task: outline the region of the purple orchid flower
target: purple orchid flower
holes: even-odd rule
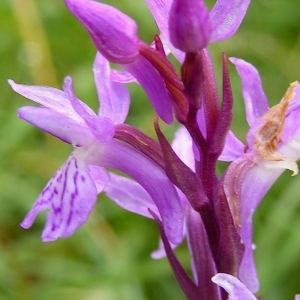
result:
[[[210,13],[206,8],[202,0],[189,1],[181,0],[145,0],[150,10],[163,37],[171,51],[181,62],[182,60],[182,52],[174,50],[174,46],[186,52],[198,50],[206,47],[210,43],[221,41],[230,37],[234,34],[240,25],[246,13],[250,0],[217,0]],[[186,36],[190,37],[187,40]]]
[[[300,89],[300,85],[296,82],[291,84],[285,95],[279,104],[269,109],[266,97],[263,91],[258,72],[252,65],[240,59],[235,58],[231,58],[241,78],[246,111],[246,116],[250,129],[247,135],[247,146],[243,148],[239,146],[234,153],[228,149],[234,146],[226,145],[224,151],[228,159],[233,161],[226,172],[224,179],[224,188],[237,229],[245,246],[245,252],[239,270],[238,278],[253,292],[257,292],[259,287],[253,256],[252,231],[252,218],[253,214],[263,197],[277,179],[285,169],[292,170],[295,176],[298,172],[298,168],[296,162],[300,157],[299,117]]]
[[[141,84],[158,115],[165,122],[169,124],[173,122],[173,109],[178,119],[185,120],[187,113],[187,100],[183,94],[184,88],[174,69],[166,59],[162,44],[156,40],[155,50],[140,41],[137,35],[137,25],[133,20],[113,7],[90,0],[65,0],[67,7],[83,25],[87,30],[99,52],[110,61],[118,64],[131,74]],[[187,4],[183,1],[173,1],[173,6],[170,1],[152,1],[148,0],[147,3],[153,15],[162,34],[169,44],[169,28],[175,46],[182,44],[185,51],[195,51],[203,48],[210,42],[215,42],[230,37],[238,28],[247,10],[250,0],[233,0],[229,1],[219,0],[209,15],[202,1],[192,1]],[[191,24],[190,20],[195,20]]]
[[[137,33],[137,27],[136,22],[115,8],[111,6],[94,1],[86,0],[65,0],[66,4],[69,9],[84,26],[90,35],[98,51],[107,59],[111,62],[118,64],[131,74],[141,85],[144,89],[157,113],[167,124],[173,121],[171,101],[163,80],[155,68],[148,61],[144,56],[139,53],[139,48],[148,47],[139,40]]]
[[[92,110],[75,96],[71,78],[65,78],[63,91],[47,87],[18,85],[12,81],[8,81],[15,92],[42,105],[41,107],[21,107],[18,112],[20,118],[72,145],[75,149],[67,161],[54,175],[42,192],[21,225],[25,228],[29,228],[40,211],[49,210],[45,227],[42,236],[43,241],[52,241],[60,237],[66,237],[72,234],[85,223],[97,199],[97,193],[102,192],[106,186],[109,194],[109,181],[115,179],[113,175],[108,173],[105,168],[113,168],[121,171],[136,180],[135,187],[139,183],[144,189],[144,194],[148,195],[148,207],[160,215],[169,239],[175,244],[179,243],[182,239],[182,208],[176,190],[165,174],[162,168],[149,158],[129,145],[114,138],[115,126],[123,122],[127,116],[129,104],[129,95],[127,90],[121,83],[115,82],[111,79],[111,71],[107,60],[98,54],[94,66],[94,74],[100,105],[99,115],[95,114]],[[128,191],[134,194],[136,190],[134,186],[127,184]]]

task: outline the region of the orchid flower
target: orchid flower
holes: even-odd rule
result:
[[[217,0],[210,13],[206,8],[204,2],[201,0],[190,1],[180,0],[171,1],[173,0],[145,0],[153,16],[167,46],[179,61],[182,61],[183,53],[175,49],[174,46],[185,52],[195,51],[206,47],[210,43],[221,41],[230,37],[234,34],[240,25],[244,17],[251,0]],[[192,24],[190,20],[194,20]]]
[[[99,116],[95,114],[91,109],[77,98],[74,92],[71,77],[65,79],[63,91],[48,87],[30,86],[20,85],[9,81],[14,91],[42,105],[41,107],[26,107],[20,108],[18,113],[20,118],[72,145],[75,149],[67,161],[54,175],[42,192],[21,225],[25,228],[29,228],[40,211],[49,210],[46,223],[42,237],[43,241],[52,241],[60,237],[66,237],[72,234],[85,223],[97,200],[97,193],[101,192],[113,176],[108,173],[105,168],[113,168],[121,171],[135,179],[145,190],[148,194],[149,208],[158,213],[163,221],[169,239],[175,244],[180,242],[182,238],[182,208],[176,190],[163,171],[158,165],[146,156],[129,145],[114,138],[116,126],[124,121],[128,113],[129,101],[129,95],[127,90],[122,84],[111,81],[109,63],[99,54],[95,60],[94,70],[95,80],[100,102]],[[135,190],[128,185],[128,188],[133,194]]]
[[[159,38],[155,39],[155,50],[139,40],[137,33],[137,25],[132,19],[115,8],[108,5],[88,0],[65,0],[67,7],[83,25],[90,35],[98,51],[110,61],[118,64],[131,74],[142,86],[157,113],[163,121],[169,124],[173,121],[173,109],[177,118],[185,120],[188,112],[187,100],[183,93],[184,88],[173,67],[166,58],[164,48]],[[163,36],[169,41],[169,30],[175,47],[183,43],[190,43],[181,47],[184,51],[193,52],[205,48],[209,41],[215,42],[228,38],[237,30],[247,10],[250,0],[233,0],[229,1],[219,0],[209,15],[202,0],[191,1],[187,4],[183,1],[169,1],[152,1],[148,0],[147,3]],[[192,18],[195,22],[189,23]]]
[[[241,238],[245,246],[245,252],[239,270],[239,278],[253,293],[258,291],[259,285],[256,273],[253,256],[252,231],[252,216],[263,197],[283,171],[287,169],[291,170],[295,176],[298,172],[298,168],[296,162],[300,157],[299,153],[300,147],[299,120],[297,116],[299,114],[300,92],[300,85],[296,82],[291,84],[281,102],[276,106],[269,108],[265,94],[264,94],[258,72],[252,65],[240,59],[235,58],[231,58],[241,78],[246,111],[246,116],[250,129],[247,135],[247,145],[244,147],[238,147],[234,154],[229,154],[227,158],[231,157],[232,162],[225,174],[224,181],[224,188],[234,219],[236,227],[240,233]],[[229,149],[232,145],[227,145]]]
[[[135,77],[144,89],[157,113],[167,123],[171,123],[173,119],[172,114],[172,108],[170,98],[164,83],[161,77],[156,70],[143,55],[140,54],[139,48],[148,49],[139,39],[137,35],[137,27],[136,22],[115,8],[111,6],[94,1],[86,0],[66,0],[66,4],[69,9],[79,20],[85,27],[90,35],[98,51],[107,59],[111,62],[118,64]]]

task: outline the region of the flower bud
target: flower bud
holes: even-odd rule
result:
[[[133,20],[112,6],[93,1],[85,0],[66,0],[66,4],[68,8],[83,25],[90,35],[98,51],[109,61],[115,63],[132,63],[138,55],[137,44],[139,40],[137,34],[137,25]]]
[[[206,47],[209,42],[211,35],[211,25],[209,16],[209,12],[206,7],[202,0],[174,0],[171,9],[169,19],[169,28],[170,38],[173,45],[177,48],[185,52],[195,52],[202,49]]]

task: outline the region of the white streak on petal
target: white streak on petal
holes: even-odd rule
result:
[[[229,295],[229,296],[228,300],[256,300],[256,297],[248,290],[244,284],[235,277],[231,275],[223,273],[219,273],[212,277],[212,281],[225,289]]]

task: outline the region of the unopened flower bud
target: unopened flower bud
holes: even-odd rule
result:
[[[97,49],[105,58],[114,63],[122,63],[124,64],[133,62],[138,55],[137,44],[139,40],[137,34],[137,25],[133,20],[112,6],[93,1],[85,0],[66,0],[66,4],[69,9],[83,25],[90,35]]]

